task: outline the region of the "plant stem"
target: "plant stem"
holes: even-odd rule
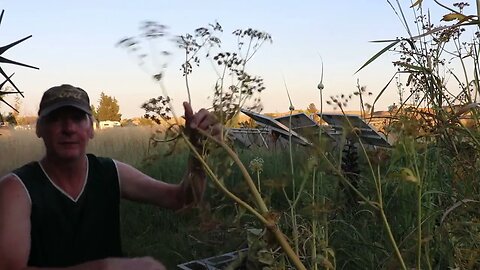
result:
[[[324,242],[324,256],[327,260],[329,259],[329,255],[327,249],[329,245],[328,225],[328,213],[326,211],[323,213],[323,217],[322,221],[323,225],[323,230],[324,236],[323,234]],[[326,206],[326,199],[325,194],[322,194],[322,207],[325,208]],[[323,185],[323,174],[320,174],[321,184],[322,187]]]
[[[317,257],[316,243],[317,231],[317,222],[316,215],[312,215],[313,218],[312,223],[312,254],[313,268],[314,270],[318,270]],[[315,202],[316,184],[315,186],[316,178],[316,168],[314,168],[313,172],[312,191],[312,195],[313,207],[311,208],[315,209]]]
[[[312,221],[312,252],[311,257],[312,255],[313,268],[314,270],[318,270],[317,255],[316,241],[317,233],[316,235],[317,227],[317,221],[315,217],[314,217]]]
[[[295,202],[296,200],[296,187],[294,169],[293,157],[292,142],[292,131],[291,126],[292,110],[290,110],[289,121],[289,153],[290,163],[292,182],[292,201]],[[296,254],[299,254],[299,241],[297,223],[296,218],[296,214],[294,204],[292,204],[291,206],[290,204],[290,209],[292,220],[292,230],[293,238],[295,249]],[[290,107],[292,107],[293,106],[290,99]]]
[[[184,72],[185,82],[188,98],[188,103],[192,106],[191,100],[191,96],[190,92],[188,76],[188,71],[186,70],[187,66],[187,64],[189,64],[188,54],[188,50],[185,50],[185,70]]]
[[[377,174],[373,168],[371,161],[367,157],[368,164],[375,182],[376,186],[378,201],[378,207],[386,230],[391,243],[394,249],[396,255],[402,267],[402,269],[406,270],[407,269],[401,254],[398,247],[397,243],[394,237],[384,211],[383,200],[381,181],[380,171],[380,167],[377,167]],[[366,157],[367,155],[366,150],[362,142],[360,140],[360,145],[364,153]]]
[[[322,157],[323,155],[324,160],[326,160],[331,169],[335,171],[337,175],[343,183],[350,187],[363,201],[374,208],[374,209],[378,209],[378,206],[374,203],[366,198],[356,187],[352,185],[348,179],[344,176],[341,170],[336,167],[335,166],[328,158],[325,154],[325,153],[322,152]]]
[[[400,263],[402,267],[402,269],[407,270],[407,268],[405,264],[401,254],[396,243],[396,241],[394,237],[390,227],[384,211],[383,208],[383,206],[381,206],[380,211],[382,219],[383,222],[387,231],[387,233],[391,243],[392,243],[395,253],[396,256]]]
[[[414,148],[413,150],[415,170],[416,175],[417,179],[417,183],[416,187],[417,193],[417,264],[416,268],[421,270],[421,258],[422,252],[421,254],[422,244],[422,182],[423,174],[421,175],[418,167],[417,156]],[[427,155],[428,154],[425,154],[425,160]],[[424,164],[426,163],[425,161]]]
[[[476,0],[476,5],[477,13],[477,17],[480,18],[480,0]]]
[[[422,219],[421,221],[422,215],[422,209],[421,204],[422,190],[421,185],[419,182],[417,185],[417,264],[416,269],[421,269],[421,258],[422,238]],[[418,174],[417,177],[419,177]],[[417,180],[420,181],[420,179]]]
[[[260,213],[257,211],[247,203],[242,200],[229,191],[221,182],[205,161],[204,159],[189,140],[187,136],[183,133],[181,133],[185,141],[195,156],[203,166],[207,173],[212,179],[215,185],[223,192],[229,197],[239,204],[245,208],[258,218],[260,221],[266,225],[270,225],[268,220]]]
[[[258,169],[256,173],[257,175],[257,185],[259,193],[261,194],[261,190],[260,179],[260,173]]]
[[[297,269],[306,270],[306,269],[297,254],[293,250],[289,244],[285,236],[278,227],[275,220],[271,217],[268,217],[268,209],[255,186],[254,182],[243,164],[236,153],[227,145],[222,141],[215,138],[205,131],[197,128],[196,131],[215,142],[223,148],[235,162],[241,171],[248,186],[257,204],[260,209],[260,213],[264,216],[260,219],[265,225],[268,230],[273,234],[285,253],[295,266]],[[201,161],[203,166],[207,166],[209,175],[215,175],[208,167],[208,166],[201,156],[192,144],[188,141],[188,137],[182,133],[182,135],[191,149]],[[231,197],[236,197],[222,185],[220,186],[224,192]]]
[[[395,254],[402,267],[402,269],[406,270],[407,269],[401,254],[398,248],[398,246],[392,232],[388,221],[384,211],[383,202],[382,188],[381,185],[380,177],[373,176],[375,181],[378,199],[378,205],[382,220],[384,224],[387,234],[394,249]]]
[[[243,164],[236,153],[227,145],[222,141],[215,138],[205,131],[200,129],[196,129],[200,134],[214,141],[222,147],[229,155],[239,167],[244,177],[244,179],[251,192],[258,207],[259,207],[262,214],[268,213],[268,209],[266,205],[256,187],[254,182],[248,172],[248,171]]]

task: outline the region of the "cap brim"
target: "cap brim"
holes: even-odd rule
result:
[[[43,117],[60,108],[65,107],[73,107],[78,109],[88,114],[88,115],[92,115],[91,108],[83,105],[67,101],[63,102],[60,102],[43,109],[39,114],[39,117]]]

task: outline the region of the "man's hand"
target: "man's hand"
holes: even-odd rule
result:
[[[203,130],[210,133],[215,139],[220,140],[222,139],[222,128],[215,115],[204,109],[202,109],[196,113],[193,113],[191,106],[188,102],[184,102],[183,104],[185,111],[185,131],[191,142],[197,149],[201,149],[202,143],[202,138],[198,131],[199,130]],[[183,199],[184,207],[187,207],[198,204],[202,199],[206,186],[206,179],[202,164],[196,157],[190,155],[188,163],[188,167],[186,173],[180,186],[183,191]]]
[[[186,122],[185,127],[191,141],[194,145],[198,147],[200,142],[200,136],[196,130],[198,129],[206,131],[209,131],[212,136],[219,140],[221,139],[222,135],[222,129],[220,124],[214,115],[205,109],[202,109],[196,113],[193,113],[193,110],[191,106],[188,102],[184,102],[183,104],[185,112],[185,118]]]

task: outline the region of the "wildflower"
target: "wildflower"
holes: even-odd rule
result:
[[[263,170],[263,166],[264,160],[262,158],[258,157],[257,157],[250,161],[249,167],[252,172],[257,173],[261,173]]]

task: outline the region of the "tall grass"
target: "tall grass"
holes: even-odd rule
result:
[[[155,153],[149,153],[149,151],[156,151],[150,145],[150,140],[151,134],[155,132],[154,128],[138,126],[140,127],[130,127],[114,128],[101,130],[97,130],[93,140],[91,140],[87,148],[87,152],[93,153],[99,156],[107,156],[139,167],[147,156]]]
[[[443,269],[457,265],[465,269],[474,269],[478,264],[479,236],[475,229],[478,224],[478,180],[475,172],[458,171],[451,165],[463,162],[440,147],[417,143],[410,137],[402,137],[395,148],[387,151],[386,158],[378,159],[379,150],[366,150],[366,155],[361,152],[358,159],[361,175],[358,191],[372,200],[377,197],[377,186],[373,180],[368,159],[375,166],[381,187],[385,216],[391,227],[391,231],[406,265],[416,265],[419,257],[422,268]],[[295,146],[292,158],[295,167],[297,198],[296,208],[299,255],[309,269],[313,269],[316,261],[319,269],[331,267],[339,269],[395,269],[402,268],[395,257],[379,211],[367,203],[348,205],[348,194],[343,191],[337,171],[338,164],[332,167],[313,154],[317,150]],[[254,217],[226,198],[224,194],[213,188],[209,188],[202,206],[184,214],[129,202],[122,202],[122,235],[125,254],[131,256],[152,255],[173,268],[179,263],[217,255],[249,245],[256,252],[250,257],[259,259],[262,250],[267,250],[276,261],[275,265],[288,267],[278,250],[267,248],[276,246],[262,238],[247,236],[252,229],[262,227]],[[169,150],[161,146],[150,150],[150,154],[159,155],[154,159],[142,159],[148,147],[149,131],[131,128],[98,132],[89,150],[100,155],[114,156],[120,160],[137,164],[140,169],[152,176],[170,182],[178,182],[185,168],[188,152],[186,146],[178,145],[173,153],[164,155]],[[244,165],[259,157],[264,160],[260,176],[261,194],[269,207],[279,218],[278,224],[287,236],[293,234],[290,212],[291,203],[284,196],[293,192],[289,169],[291,160],[288,151],[242,150],[237,151]],[[242,174],[219,154],[212,153],[220,162],[211,160],[226,186],[247,201],[252,200],[243,183]],[[20,162],[31,157],[32,144],[38,147],[40,157],[42,149],[41,142],[30,132],[9,140],[13,158]],[[402,168],[412,168],[413,176],[421,178],[421,257],[418,256],[418,226],[417,183],[403,173]],[[309,246],[316,242],[317,253],[315,262]],[[318,226],[309,225],[315,220]],[[332,152],[338,154],[340,147]],[[11,167],[22,165],[12,163]]]
[[[87,148],[87,152],[93,153],[99,156],[107,156],[136,166],[140,166],[144,158],[148,156],[149,149],[154,149],[149,146],[149,139],[153,131],[150,127],[126,127],[124,128],[119,128],[95,131],[95,135],[93,140],[91,140]],[[0,175],[3,175],[23,164],[33,161],[41,159],[45,152],[43,141],[36,137],[35,130],[12,130],[9,134],[0,136],[0,155],[1,159],[0,168]]]
[[[0,175],[3,175],[20,166],[31,161],[38,160],[43,156],[44,150],[43,141],[37,138],[34,130],[12,130],[9,134],[0,136]]]

